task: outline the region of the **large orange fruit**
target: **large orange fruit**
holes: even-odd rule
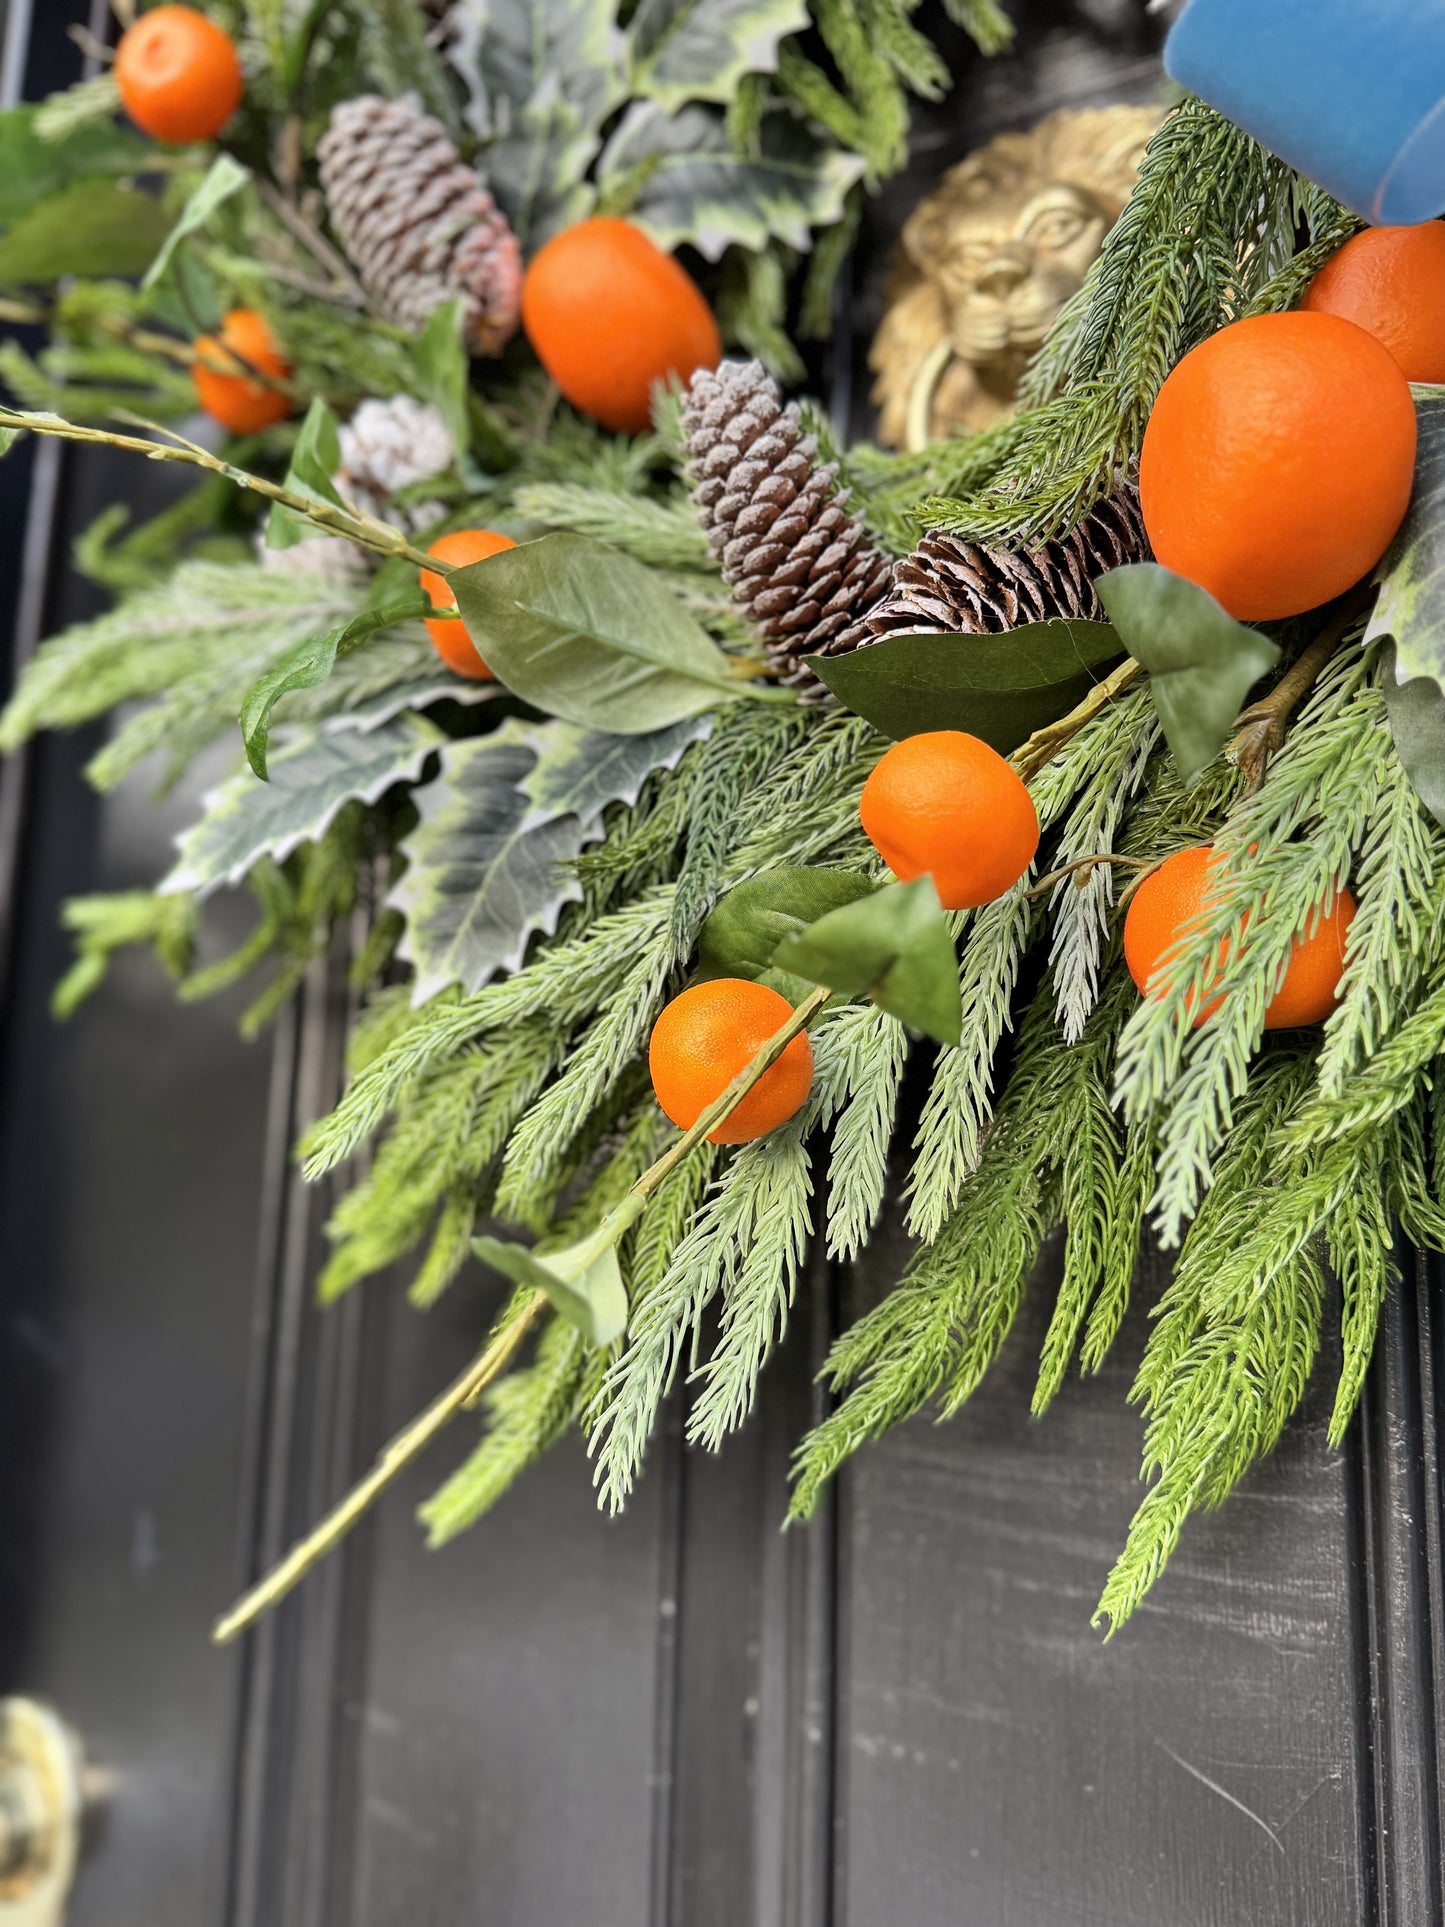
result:
[[[244,76],[234,43],[220,26],[192,7],[164,4],[145,13],[121,36],[113,71],[123,105],[134,122],[151,137],[172,144],[209,140],[216,136],[239,105],[244,92]]]
[[[977,737],[951,730],[916,734],[893,745],[874,768],[863,789],[859,812],[865,831],[896,876],[906,882],[931,874],[944,907],[953,910],[979,906],[995,899],[1017,882],[1032,861],[1041,836],[1036,811],[1026,786],[1002,756]]]
[[[777,991],[748,979],[724,978],[696,984],[666,1005],[652,1031],[648,1061],[657,1100],[673,1124],[689,1129],[790,1016],[793,1008]],[[805,1031],[795,1037],[726,1121],[709,1135],[713,1143],[734,1144],[765,1136],[793,1116],[808,1098],[813,1072],[813,1053]]]
[[[274,381],[288,381],[291,370],[264,318],[252,309],[234,309],[225,316],[219,336],[202,336],[194,344],[193,379],[201,407],[234,434],[255,433],[291,415],[293,403],[287,393],[246,372],[250,368]]]
[[[1300,305],[1304,311],[1330,314],[1355,322],[1384,344],[1409,382],[1445,383],[1445,223],[1432,219],[1417,225],[1368,228],[1349,239],[1314,276]]]
[[[426,618],[426,625],[436,651],[446,665],[463,678],[490,681],[493,672],[482,659],[459,616]],[[462,567],[517,546],[512,538],[498,532],[479,528],[462,530],[442,536],[428,548],[427,553],[451,565]],[[433,608],[451,608],[456,602],[446,576],[436,571],[421,571],[419,581]]]
[[[1124,928],[1125,961],[1140,991],[1149,994],[1154,973],[1184,931],[1209,905],[1208,881],[1214,868],[1213,847],[1193,846],[1175,853],[1141,883],[1130,901]],[[1343,970],[1346,933],[1355,913],[1356,904],[1349,890],[1341,888],[1307,936],[1295,940],[1274,996],[1266,1007],[1264,1029],[1296,1028],[1320,1023],[1336,1007],[1338,983]],[[1222,998],[1214,998],[1193,1019],[1196,1028],[1218,1009]],[[1163,994],[1168,978],[1152,984],[1154,995]]]
[[[636,434],[649,428],[652,385],[672,374],[685,381],[698,367],[715,368],[723,353],[717,326],[706,300],[681,266],[628,221],[596,216],[565,230],[543,246],[526,272],[522,302],[523,327],[544,367],[568,401],[612,430]]]
[[[1143,441],[1139,484],[1144,521],[1158,562],[1206,588],[1237,619],[1269,619],[1305,612],[1345,591],[1379,560],[1404,515],[1413,479],[1417,418],[1407,382],[1389,352],[1363,329],[1334,315],[1298,312],[1260,316],[1231,324],[1196,347],[1175,366],[1158,394]]]

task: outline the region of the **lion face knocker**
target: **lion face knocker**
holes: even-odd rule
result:
[[[1158,108],[1120,107],[1057,111],[1028,133],[1001,135],[953,168],[908,219],[889,284],[888,307],[870,353],[883,443],[911,448],[956,432],[988,429],[1012,413],[1022,373],[1066,300],[1077,291],[1134,184],[1145,144],[1162,117]]]

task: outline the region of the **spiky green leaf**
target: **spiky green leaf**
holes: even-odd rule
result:
[[[180,859],[159,887],[162,893],[188,891],[203,897],[225,884],[239,882],[264,855],[278,862],[303,843],[318,839],[348,800],[374,802],[396,782],[419,780],[427,758],[445,738],[423,719],[407,717],[368,733],[353,730],[328,734],[308,730],[273,757],[269,781],[263,783],[245,767],[205,797],[203,818],[178,840]]]
[[[634,91],[675,109],[690,100],[729,102],[745,73],[770,73],[776,68],[778,44],[787,35],[803,31],[809,23],[808,9],[802,0],[642,0],[629,24]]]
[[[758,252],[775,239],[802,251],[811,247],[812,230],[841,220],[849,188],[863,175],[864,159],[824,142],[799,118],[780,109],[764,117],[756,151],[744,155],[731,145],[722,114],[696,104],[670,116],[656,101],[634,101],[611,138],[600,162],[603,186],[632,184],[628,215],[665,250],[687,243],[714,262],[734,243]]]

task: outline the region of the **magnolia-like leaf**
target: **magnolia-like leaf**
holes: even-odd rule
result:
[[[711,716],[692,717],[647,735],[622,735],[554,722],[545,733],[545,749],[520,787],[530,807],[523,825],[528,828],[557,815],[573,814],[590,827],[598,822],[604,809],[613,802],[635,804],[645,781],[654,771],[674,769],[688,747],[711,734]]]
[[[1394,639],[1398,677],[1407,683],[1426,676],[1445,686],[1445,386],[1415,386],[1418,435],[1413,493],[1403,523],[1379,568],[1380,591],[1366,631],[1366,642],[1386,634]]]
[[[616,0],[455,0],[449,14],[448,56],[471,92],[468,119],[483,143],[481,162],[491,188],[529,254],[553,233],[585,215],[593,199],[585,178],[599,148],[601,127],[623,98],[627,45],[616,24]]]
[[[742,977],[765,983],[798,1004],[810,981],[781,970],[773,960],[784,939],[797,935],[831,911],[873,893],[874,885],[858,871],[780,865],[728,892],[708,917],[699,936],[698,956],[701,973],[709,977]]]
[[[1119,567],[1097,578],[1096,590],[1129,653],[1149,671],[1151,694],[1170,748],[1182,774],[1189,779],[1209,763],[1229,739],[1246,693],[1279,660],[1279,648],[1260,632],[1235,621],[1207,591],[1156,563],[1139,563]]]
[[[311,404],[295,444],[284,486],[310,500],[343,507],[334,479],[341,463],[338,423],[327,403],[318,396]],[[333,540],[308,519],[275,502],[268,519],[265,545],[274,550],[286,550],[306,540]]]
[[[602,544],[576,534],[558,533],[520,545],[453,573],[448,579],[466,627],[482,657],[511,691],[552,716],[621,734],[640,734],[659,729],[750,692],[729,677],[727,659],[651,569]]]
[[[413,357],[425,397],[438,409],[445,421],[460,461],[470,442],[469,398],[469,357],[462,337],[466,302],[459,296],[434,310],[414,344]]]
[[[850,995],[867,993],[882,1009],[940,1042],[958,1044],[961,1034],[962,1014],[957,961],[952,934],[930,876],[888,886],[834,910],[779,945],[773,961],[784,971]]]
[[[1103,623],[1059,617],[996,635],[921,634],[893,637],[834,658],[811,656],[808,664],[846,706],[894,739],[941,728],[966,731],[1007,755],[1041,727],[1072,710],[1097,679],[1095,672],[1125,653],[1117,631]]]
[[[671,116],[655,101],[634,101],[609,141],[600,166],[603,187],[635,183],[627,215],[667,251],[686,243],[713,262],[733,243],[759,253],[774,238],[803,252],[811,247],[813,229],[841,220],[848,190],[863,176],[864,160],[820,139],[803,120],[782,108],[765,115],[756,152],[740,153],[730,142],[721,112],[694,104]]]
[[[375,802],[394,783],[419,780],[426,759],[445,739],[440,731],[418,718],[404,718],[375,731],[323,734],[309,729],[272,758],[269,782],[263,782],[245,767],[205,797],[203,818],[178,839],[179,861],[159,887],[162,893],[189,891],[204,897],[223,885],[238,883],[263,855],[279,861],[304,842],[318,839],[347,801]]]
[[[780,39],[807,28],[810,19],[804,0],[641,0],[629,25],[634,93],[651,97],[672,109],[690,100],[729,101],[746,72],[774,72]]]
[[[535,932],[554,930],[563,905],[581,899],[581,884],[566,867],[588,841],[589,827],[570,815],[527,826],[529,804],[520,786],[538,760],[526,725],[510,724],[486,737],[450,743],[443,751],[439,778],[415,794],[420,821],[401,846],[408,865],[386,901],[405,918],[406,930],[397,954],[414,966],[413,1002],[419,1005],[453,983],[472,993],[499,971],[517,969]]]
[[[267,747],[271,714],[278,699],[293,691],[318,686],[329,677],[339,652],[356,646],[377,632],[399,622],[422,615],[432,605],[419,593],[382,608],[363,611],[319,637],[305,640],[290,651],[249,689],[240,711],[240,722],[243,744],[251,769],[263,782],[267,777]]]
[[[607,1346],[625,1332],[628,1316],[628,1299],[614,1245],[593,1238],[561,1251],[539,1254],[516,1244],[484,1236],[472,1240],[472,1249],[480,1259],[516,1283],[544,1292],[560,1315],[576,1326],[593,1345]]]
[[[199,186],[190,197],[142,281],[142,291],[151,289],[166,272],[180,242],[191,234],[200,230],[220,207],[251,180],[251,171],[228,154],[222,153],[216,158]]]
[[[1425,806],[1439,823],[1445,824],[1445,693],[1436,679],[1429,675],[1412,678],[1402,683],[1397,679],[1397,650],[1387,645],[1383,655],[1383,694],[1396,754]]]
[[[154,148],[133,129],[111,118],[75,126],[63,139],[47,140],[35,131],[36,116],[45,109],[27,105],[0,112],[0,223],[11,223],[70,183],[105,176],[138,174],[154,163]]]
[[[0,285],[48,283],[69,275],[96,278],[138,275],[146,268],[165,238],[170,223],[156,199],[146,192],[100,179],[69,183],[25,213],[0,241]]]

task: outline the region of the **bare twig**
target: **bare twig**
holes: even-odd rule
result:
[[[1251,790],[1258,789],[1266,777],[1269,761],[1283,745],[1291,715],[1311,689],[1353,624],[1368,607],[1376,592],[1374,582],[1367,581],[1356,585],[1337,602],[1319,636],[1306,648],[1265,697],[1243,709],[1235,721],[1236,734],[1227,748],[1227,756],[1247,777]]]
[[[274,184],[258,176],[255,183],[263,201],[295,238],[336,282],[348,289],[352,304],[369,309],[371,305],[365,290],[344,257]]]
[[[1048,873],[1025,893],[1025,900],[1035,900],[1041,897],[1066,877],[1073,876],[1076,888],[1082,889],[1090,879],[1095,868],[1100,865],[1126,867],[1141,872],[1153,869],[1155,865],[1136,858],[1110,853],[1099,853],[1078,858]]]

